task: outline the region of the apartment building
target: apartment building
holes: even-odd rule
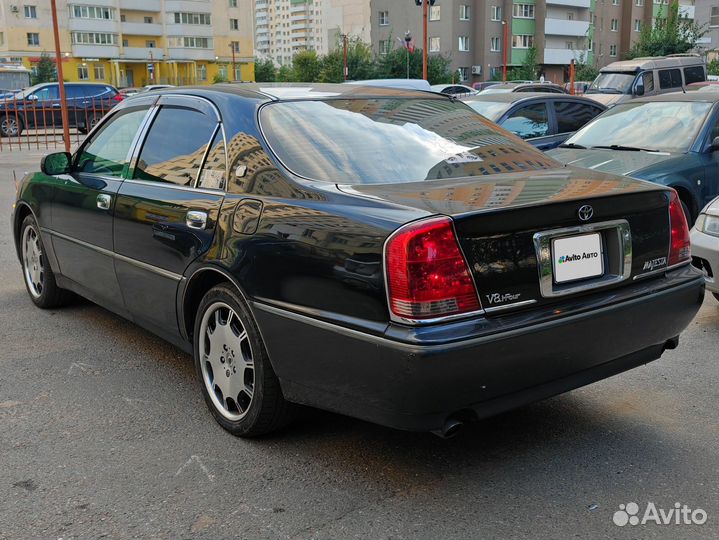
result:
[[[719,59],[719,0],[696,0],[695,11],[696,21],[701,25],[706,25],[706,32],[704,36],[700,38],[699,49],[706,53],[709,60]]]
[[[71,81],[103,81],[120,87],[162,83],[179,84],[210,84],[217,75],[229,80],[250,80],[254,79],[252,16],[253,0],[57,0],[57,6],[64,79]],[[0,63],[22,64],[33,70],[43,53],[51,54],[54,62],[54,44],[49,3],[45,0],[0,0]]]
[[[273,60],[277,65],[290,64],[294,55],[301,50],[313,50],[321,54],[326,54],[336,47],[342,34],[357,36],[366,41],[370,39],[370,0],[255,0],[255,49],[258,57]]]
[[[501,70],[504,62],[505,32],[506,27],[506,60],[509,67],[522,64],[531,48],[536,48],[542,73],[547,80],[563,83],[568,77],[568,67],[572,59],[601,67],[619,59],[639,37],[642,28],[658,17],[666,17],[668,9],[667,0],[439,0],[430,8],[428,26],[428,50],[430,54],[442,54],[451,58],[452,66],[461,80],[468,82],[489,80]],[[407,30],[421,43],[422,9],[413,2],[398,2],[394,0],[371,0],[371,36],[373,47],[380,54],[400,45],[400,40]],[[693,0],[680,0],[680,15],[694,19]]]

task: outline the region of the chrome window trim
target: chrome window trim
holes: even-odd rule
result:
[[[609,221],[550,230],[534,234],[533,239],[537,259],[540,290],[542,297],[549,298],[564,296],[615,284],[626,280],[631,276],[632,264],[632,245],[631,230],[629,224],[625,219]],[[620,248],[620,262],[621,266],[619,274],[605,274],[576,285],[559,285],[560,289],[555,289],[554,282],[554,272],[551,253],[551,241],[557,238],[608,231],[613,229],[616,231],[618,244]]]
[[[130,183],[155,187],[161,187],[185,191],[189,191],[195,193],[202,193],[212,195],[224,196],[225,192],[219,189],[197,188],[191,186],[174,184],[169,182],[166,183],[135,179],[125,179],[122,183]]]
[[[156,266],[122,255],[81,240],[69,236],[47,228],[41,228],[41,231],[50,235],[93,250],[98,252],[108,257],[125,262],[175,281],[180,281],[183,276]]]

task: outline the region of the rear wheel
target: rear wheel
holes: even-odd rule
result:
[[[46,309],[58,307],[66,303],[70,297],[70,292],[57,286],[54,275],[45,255],[45,251],[36,221],[32,215],[28,215],[23,221],[20,232],[22,265],[24,281],[31,299],[38,307]]]
[[[277,378],[270,364],[264,344],[251,315],[243,300],[231,286],[223,284],[212,288],[202,300],[197,312],[194,330],[194,354],[197,374],[200,379],[204,398],[217,422],[234,436],[253,437],[269,433],[283,427],[291,421],[293,414],[293,406],[285,401]]]
[[[80,133],[85,134],[89,133],[94,127],[98,124],[102,117],[96,114],[93,114],[88,117],[87,123],[77,128]]]
[[[0,135],[4,137],[10,137],[19,136],[23,129],[22,121],[20,118],[13,115],[5,115],[0,118]]]

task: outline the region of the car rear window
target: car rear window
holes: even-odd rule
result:
[[[689,85],[696,82],[702,82],[706,80],[706,76],[705,74],[704,67],[700,66],[695,66],[691,67],[688,67],[684,69],[685,84]]]
[[[555,161],[490,122],[462,103],[438,99],[390,98],[342,99],[289,101],[268,104],[261,109],[260,123],[270,148],[290,171],[305,178],[341,184],[364,184],[397,183],[547,169],[559,166]]]

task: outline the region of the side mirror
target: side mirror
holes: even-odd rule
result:
[[[44,174],[52,176],[62,174],[66,174],[70,172],[71,155],[66,152],[55,152],[57,153],[52,153],[45,156],[41,159],[41,170]]]
[[[634,95],[639,96],[643,96],[645,93],[645,91],[643,83],[641,84],[637,84],[634,89]]]
[[[26,99],[32,101],[39,101],[39,97],[35,94],[29,94]]]
[[[709,153],[719,151],[719,136],[718,136],[713,139],[711,144],[709,148]]]

